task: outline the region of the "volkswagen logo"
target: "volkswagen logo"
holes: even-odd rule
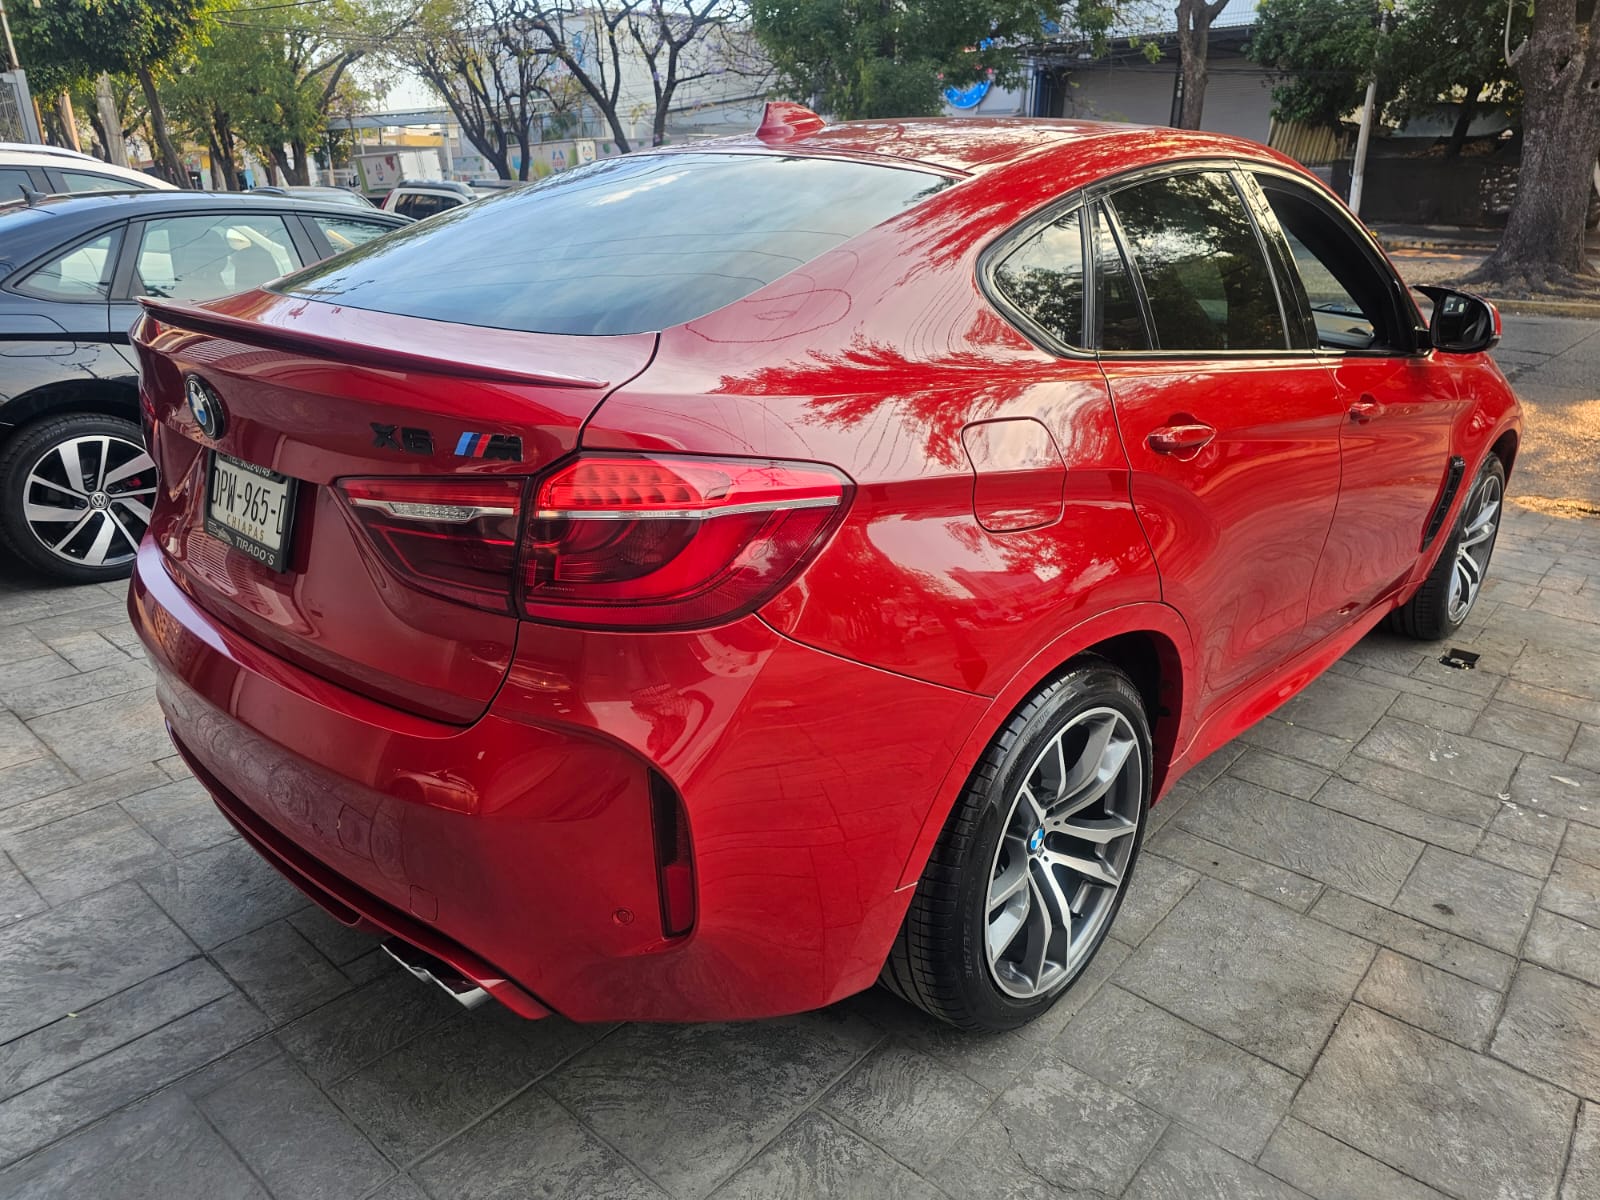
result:
[[[220,398],[212,387],[198,376],[191,375],[186,378],[185,386],[188,406],[202,432],[213,441],[219,439],[224,429],[224,412]]]

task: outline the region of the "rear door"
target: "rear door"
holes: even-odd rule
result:
[[[1305,643],[1307,604],[1339,491],[1339,435],[1345,411],[1325,366],[1312,351],[1291,348],[1282,306],[1251,214],[1228,169],[1177,170],[1110,184],[1095,206],[1095,324],[1101,358],[1132,469],[1133,501],[1155,552],[1165,598],[1188,620],[1203,658],[1204,706],[1282,661]]]
[[[1345,413],[1340,435],[1342,478],[1338,505],[1312,591],[1309,622],[1313,634],[1323,635],[1389,595],[1410,577],[1421,550],[1425,529],[1452,476],[1450,459],[1451,429],[1464,401],[1456,392],[1454,373],[1441,367],[1433,353],[1415,349],[1418,316],[1403,287],[1364,232],[1316,190],[1283,174],[1255,172],[1250,184],[1261,188],[1267,231],[1287,248],[1284,295],[1299,346],[1314,347],[1331,369]]]

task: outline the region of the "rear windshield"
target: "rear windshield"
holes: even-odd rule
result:
[[[628,155],[565,172],[532,187],[515,189],[432,217],[287,278],[275,287],[281,292],[387,313],[524,331],[575,334],[621,334],[662,330],[730,304],[947,186],[948,179],[922,171],[847,161],[769,155],[691,153]]]

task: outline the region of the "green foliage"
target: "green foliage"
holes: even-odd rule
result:
[[[1282,73],[1273,95],[1277,118],[1331,126],[1362,103],[1367,82],[1376,76],[1386,119],[1399,122],[1448,100],[1479,99],[1500,102],[1511,98],[1510,73],[1503,59],[1502,38],[1506,9],[1502,0],[1312,0],[1264,0],[1258,11],[1258,24],[1247,51],[1251,59]],[[1379,35],[1380,11],[1388,9],[1389,30]]]
[[[1019,45],[1039,36],[1046,18],[1055,19],[1059,10],[1032,0],[754,0],[751,7],[754,29],[789,92],[799,99],[814,100],[824,111],[844,119],[933,115],[940,111],[944,87],[966,85],[991,76],[1003,87],[1020,79]]]
[[[332,111],[358,103],[346,72],[377,36],[372,11],[346,0],[291,7],[255,5],[251,0],[234,0],[216,11],[209,43],[195,52],[162,90],[177,124],[190,137],[231,159],[234,140],[249,146],[263,162],[275,161],[293,177],[304,178],[305,162],[288,163],[282,150],[286,144],[296,148],[296,156],[323,141]]]
[[[27,0],[7,7],[20,57],[29,72],[33,90],[42,96],[84,84],[104,70],[114,74],[131,73],[143,64],[158,68],[176,54],[203,25],[211,0],[38,0],[37,5]]]
[[[1274,114],[1280,120],[1332,126],[1362,102],[1365,88],[1375,66],[1379,16],[1378,0],[1263,0],[1258,10],[1258,24],[1247,49],[1250,58],[1281,73],[1283,79],[1273,88]]]

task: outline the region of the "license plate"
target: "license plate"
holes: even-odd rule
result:
[[[277,571],[286,571],[291,532],[296,481],[289,477],[214,451],[210,459],[204,528],[209,534]]]

